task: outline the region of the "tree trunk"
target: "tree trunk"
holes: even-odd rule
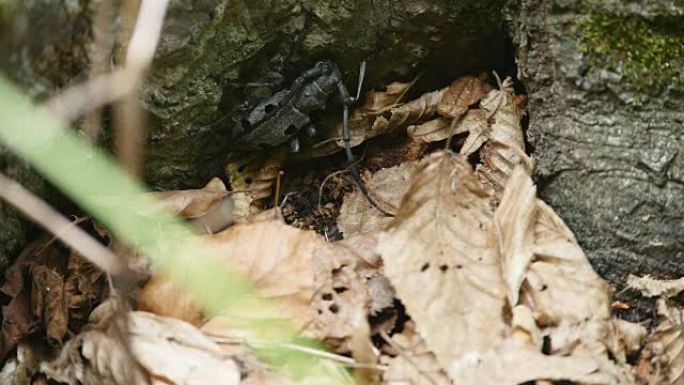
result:
[[[541,198],[549,203],[570,226],[597,270],[614,284],[621,286],[629,274],[651,274],[662,278],[684,276],[684,75],[684,2],[662,0],[644,1],[615,1],[523,0],[514,4],[509,11],[517,55],[520,76],[530,95],[528,137],[536,164],[536,175]]]

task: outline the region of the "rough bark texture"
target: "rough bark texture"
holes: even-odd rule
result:
[[[572,229],[599,273],[620,286],[629,274],[651,274],[661,277],[684,276],[684,96],[682,83],[684,28],[684,2],[663,0],[637,1],[523,0],[515,3],[510,12],[520,76],[530,95],[528,136],[536,163],[536,175],[542,198],[553,206]]]

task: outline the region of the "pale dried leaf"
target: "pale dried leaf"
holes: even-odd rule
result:
[[[501,340],[508,331],[503,315],[505,303],[505,289],[501,280],[496,244],[492,233],[493,217],[488,198],[464,157],[445,151],[433,154],[420,163],[413,178],[413,182],[401,205],[397,215],[379,239],[380,249],[387,275],[429,349],[434,352],[442,368],[447,368],[452,361],[460,356],[489,349]]]
[[[627,355],[636,351],[641,347],[647,332],[643,326],[616,319],[607,320],[593,319],[588,321],[574,324],[565,322],[556,327],[547,328],[543,331],[548,339],[549,354],[563,356],[578,356],[611,357],[617,364],[625,365],[627,361]]]
[[[126,328],[122,324],[122,314],[111,315],[111,310],[103,310],[111,317],[106,328],[94,328],[84,332],[75,337],[66,344],[57,360],[42,365],[41,370],[52,379],[72,385],[107,384],[117,385],[161,383],[179,385],[222,384],[239,384],[240,373],[235,362],[222,351],[220,347],[191,325],[181,321],[144,312],[130,312],[125,315],[127,323]],[[123,344],[124,337],[130,347],[130,353]],[[121,330],[128,330],[125,337],[120,334]]]
[[[396,106],[401,102],[406,93],[414,83],[412,82],[405,83],[399,82],[393,82],[387,86],[385,91],[370,91],[366,93],[364,100],[364,104],[354,110],[349,118],[350,146],[354,147],[360,144],[365,140],[375,137],[382,133],[372,129],[375,120],[378,114],[389,107]],[[342,127],[342,122],[336,126],[337,138],[343,138]],[[335,141],[339,147],[344,147],[343,139],[339,139]]]
[[[482,145],[489,139],[489,131],[490,131],[485,112],[480,109],[474,109],[468,111],[464,117],[458,122],[455,128],[454,134],[469,132],[465,142],[458,153],[468,156],[479,150]]]
[[[386,355],[381,356],[381,363],[388,366],[382,375],[382,383],[385,385],[446,385],[450,383],[445,373],[440,367],[433,353],[428,350],[420,336],[415,332],[412,323],[407,323],[402,333],[393,335],[390,342],[391,346],[395,352],[395,356],[391,357]]]
[[[649,366],[651,373],[645,373],[651,377],[651,383],[674,385],[680,385],[684,384],[684,310],[674,306],[668,306],[664,300],[659,300],[658,305],[658,311],[660,318],[660,322],[650,337],[642,355],[642,360],[649,359],[641,366]]]
[[[272,196],[274,187],[282,167],[282,161],[274,157],[272,159],[262,160],[251,158],[244,159],[239,162],[229,162],[226,167],[226,171],[230,181],[233,192],[232,196],[234,203],[234,213],[235,221],[239,223],[245,223],[250,216],[262,211],[263,201]]]
[[[439,117],[437,118],[418,125],[412,125],[407,127],[407,133],[409,137],[425,142],[434,142],[443,140],[450,136],[452,131],[451,123],[453,119],[449,118]]]
[[[684,278],[673,280],[658,280],[650,277],[650,276],[639,277],[629,274],[627,281],[627,286],[632,289],[640,291],[641,295],[648,297],[661,297],[668,298],[676,296],[684,290]]]
[[[478,173],[483,184],[487,190],[497,198],[500,198],[509,175],[518,164],[522,164],[530,175],[533,165],[532,161],[525,153],[524,137],[520,123],[522,111],[516,103],[511,78],[506,78],[499,90],[492,90],[481,100],[480,107],[485,113],[487,119],[491,122],[487,141],[480,151],[480,156],[482,160],[482,165],[478,167]]]
[[[361,192],[355,191],[345,196],[337,221],[338,227],[345,237],[375,232],[382,229],[393,219],[385,215],[376,208],[372,206]],[[367,186],[377,200],[389,206],[397,207],[408,189],[411,176],[417,165],[417,161],[409,161],[393,167],[380,170],[374,174],[372,179]]]
[[[444,94],[436,111],[442,116],[451,118],[455,118],[465,113],[468,109],[468,107],[480,101],[484,95],[492,89],[486,81],[488,73],[484,73],[478,77],[472,76],[465,76],[458,78],[452,82],[448,89]]]
[[[392,132],[406,127],[417,122],[429,119],[434,115],[439,104],[448,87],[440,90],[431,92],[424,94],[420,97],[400,106],[392,108],[384,112],[375,119],[371,130],[378,133],[377,135],[384,133]]]
[[[218,178],[214,176],[202,189],[196,189],[173,191],[155,192],[150,194],[158,200],[159,205],[152,208],[152,210],[165,209],[175,214],[190,218],[197,218],[206,214],[209,209],[213,204],[222,200],[229,193],[222,181]]]
[[[502,267],[503,278],[505,282],[508,300],[511,307],[518,305],[519,294],[521,286],[526,277],[528,268],[533,258],[532,250],[534,239],[534,222],[536,211],[536,191],[531,179],[523,173],[521,168],[517,168],[505,190],[502,200],[495,213],[496,230]]]
[[[128,322],[131,349],[137,361],[145,368],[152,378],[178,385],[240,384],[240,372],[235,362],[222,351],[220,347],[191,325],[185,322],[144,312],[133,312],[128,314]]]
[[[596,274],[571,231],[549,206],[535,198],[535,189],[530,178],[523,168],[519,167],[514,170],[506,187],[506,191],[496,214],[498,238],[502,256],[503,272],[509,298],[513,305],[517,305],[520,294],[520,302],[530,307],[540,325],[551,325],[563,322],[575,323],[594,318],[601,319],[608,319],[610,315],[610,286]]]
[[[611,363],[607,358],[586,356],[576,357],[549,356],[543,354],[533,347],[513,338],[509,338],[494,348],[480,354],[469,354],[455,361],[450,368],[449,374],[455,384],[482,385],[517,385],[539,380],[559,381],[564,380],[583,384],[604,385],[626,385],[635,383],[628,371]]]
[[[272,300],[277,309],[253,309],[241,314],[239,305],[232,306],[223,313],[220,320],[210,324],[214,335],[235,336],[241,324],[249,326],[250,317],[292,318],[298,328],[305,328],[305,332],[322,339],[333,339],[344,345],[366,322],[368,297],[363,280],[357,273],[358,265],[365,263],[347,248],[326,242],[321,236],[311,231],[306,231],[284,224],[280,219],[233,226],[226,231],[204,238],[208,247],[214,250],[214,255],[248,277],[262,296]],[[258,312],[269,311],[266,315]]]
[[[192,297],[184,291],[180,289],[167,277],[160,273],[155,273],[149,281],[142,288],[138,296],[138,310],[149,312],[162,316],[174,318],[182,320],[194,325],[198,325],[202,322],[203,314],[202,309]]]

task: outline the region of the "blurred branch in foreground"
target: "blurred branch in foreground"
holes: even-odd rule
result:
[[[87,112],[122,98],[134,92],[151,64],[159,39],[167,6],[169,0],[147,0],[142,2],[126,55],[125,66],[108,74],[98,76],[82,84],[69,88],[58,95],[48,100],[45,104],[48,110],[58,119],[66,121],[73,121]]]

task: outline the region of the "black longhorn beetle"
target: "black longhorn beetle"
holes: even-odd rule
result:
[[[370,204],[387,216],[393,216],[380,207],[370,195],[360,177],[350,145],[350,134],[348,124],[350,107],[356,103],[360,96],[365,75],[366,62],[361,62],[356,96],[351,96],[343,82],[339,68],[331,61],[320,61],[296,78],[289,89],[282,90],[261,102],[244,116],[237,125],[237,130],[232,147],[242,150],[263,150],[284,144],[289,141],[291,152],[298,152],[300,146],[297,136],[302,129],[310,136],[315,135],[316,131],[308,114],[314,111],[324,109],[329,96],[337,92],[343,107],[343,139],[346,156],[355,182]]]

